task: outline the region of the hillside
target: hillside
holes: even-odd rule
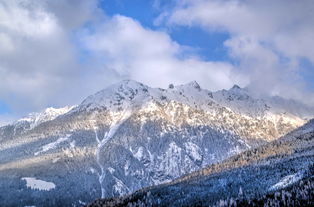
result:
[[[255,149],[246,151],[217,164],[211,165],[203,169],[184,176],[170,183],[153,187],[146,188],[124,197],[102,200],[97,200],[86,206],[90,207],[103,206],[194,206],[290,206],[313,206],[314,200],[314,120],[310,120],[307,124],[284,137]]]

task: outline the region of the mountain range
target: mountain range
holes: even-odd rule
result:
[[[312,136],[313,121],[308,122],[314,113],[314,109],[298,102],[278,97],[258,98],[247,89],[235,85],[230,89],[213,92],[201,88],[197,82],[175,86],[171,83],[167,89],[153,88],[132,80],[124,80],[88,97],[78,105],[57,109],[49,108],[40,113],[34,113],[6,126],[0,127],[0,206],[80,206],[96,199],[122,196],[150,186],[155,186],[134,195],[143,201],[143,192],[149,192],[153,202],[167,206],[167,202],[181,202],[194,203],[188,198],[200,198],[194,202],[204,202],[202,192],[215,191],[214,199],[208,199],[208,203],[225,202],[235,196],[239,186],[247,197],[253,199],[255,194],[251,192],[254,184],[261,186],[255,191],[264,194],[272,192],[261,188],[271,189],[271,185],[276,186],[275,182],[291,175],[287,172],[281,174],[274,170],[259,170],[260,174],[248,173],[268,164],[271,169],[283,165],[282,159],[292,160],[296,157],[304,157],[308,162],[296,159],[295,163],[304,163],[291,168],[295,173],[285,179],[299,180],[310,171],[312,159],[312,143],[310,138],[304,141],[302,137]],[[187,192],[186,200],[180,200],[175,195],[180,192]],[[231,193],[229,197],[224,197],[222,191],[227,185]],[[270,182],[268,173],[277,173]],[[197,196],[191,196],[190,190],[197,192]],[[190,188],[190,182],[195,182],[195,188]],[[289,165],[294,166],[293,162],[289,160]]]

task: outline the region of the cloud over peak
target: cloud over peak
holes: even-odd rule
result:
[[[193,55],[187,55],[185,47],[180,45],[171,39],[169,35],[164,32],[152,30],[148,28],[144,28],[140,23],[128,17],[116,15],[94,28],[82,38],[84,44],[92,53],[96,53],[106,66],[114,69],[118,72],[120,76],[126,77],[140,81],[152,86],[166,86],[171,82],[177,84],[188,82],[192,79],[196,79],[206,86],[214,90],[223,87],[230,87],[234,81],[237,81],[237,77],[233,72],[233,66],[229,63],[209,61],[204,61]]]
[[[223,31],[230,34],[230,38],[224,44],[228,50],[230,57],[239,62],[239,72],[243,72],[248,75],[251,86],[257,89],[261,92],[282,95],[291,98],[303,99],[306,86],[305,82],[300,74],[301,64],[303,57],[314,64],[314,46],[311,38],[314,34],[314,27],[312,26],[314,19],[314,3],[310,0],[301,1],[287,0],[280,0],[276,1],[268,0],[264,1],[254,0],[250,1],[234,0],[186,0],[179,3],[170,11],[164,13],[168,15],[161,15],[169,25],[176,25],[200,27],[209,32]],[[312,97],[310,101],[312,104],[314,100]]]
[[[94,0],[60,0],[53,1],[45,0],[14,0],[10,1],[0,0],[0,102],[4,102],[17,116],[33,111],[38,111],[49,106],[57,107],[77,103],[88,95],[93,93],[116,81],[124,79],[133,79],[154,87],[167,87],[169,83],[180,84],[196,80],[205,88],[216,90],[230,87],[234,84],[250,87],[262,94],[269,94],[304,100],[308,103],[314,103],[313,92],[305,92],[307,83],[300,72],[302,58],[314,64],[314,48],[312,39],[314,32],[312,25],[314,4],[309,0],[298,2],[291,0],[266,1],[208,0],[190,0],[166,2],[171,6],[163,6],[164,2],[156,0],[151,7],[161,13],[158,19],[159,26],[151,27],[143,26],[140,20],[120,14],[107,15],[101,5],[111,3]],[[186,27],[198,27],[209,33],[222,32],[227,33],[229,38],[220,46],[226,48],[228,61],[211,61],[210,53],[205,61],[197,52],[195,48],[180,44],[169,32],[173,26]]]

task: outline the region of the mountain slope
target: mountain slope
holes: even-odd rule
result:
[[[13,206],[17,204],[43,206],[60,206],[79,205],[99,197],[107,197],[123,195],[147,186],[160,184],[171,181],[183,175],[202,168],[212,163],[216,163],[243,151],[278,138],[305,123],[305,119],[288,111],[278,112],[268,107],[262,113],[247,113],[233,107],[232,102],[221,102],[215,97],[215,93],[203,89],[195,82],[177,86],[170,85],[168,89],[151,88],[140,83],[128,80],[123,81],[86,98],[83,102],[66,113],[41,123],[19,133],[8,136],[0,131],[0,195],[7,195],[0,201],[0,205]],[[35,190],[30,187],[29,180],[48,183],[55,187],[48,190]],[[260,112],[260,101],[249,96],[250,101],[243,103]],[[233,93],[231,89],[225,93]]]
[[[75,107],[73,106],[65,106],[67,107],[59,108],[54,108],[52,107],[48,108],[41,112],[37,113],[31,113],[27,116],[20,119],[11,124],[4,126],[0,127],[0,140],[5,138],[9,139],[15,136],[25,133],[26,131],[30,130],[43,123],[54,119],[61,115],[65,114]]]
[[[234,156],[218,164],[211,165],[201,170],[182,177],[168,184],[148,188],[138,191],[133,194],[124,197],[109,199],[97,200],[86,206],[90,207],[111,206],[129,206],[131,205],[142,206],[234,206],[238,205],[245,206],[310,206],[314,204],[314,120],[312,120],[304,126],[282,138],[265,145],[252,150],[249,150]]]
[[[246,88],[241,88],[235,84],[231,89],[227,90],[221,90],[213,93],[213,97],[217,103],[224,106],[229,108],[242,114],[246,114],[250,116],[266,116],[271,114],[275,114],[286,113],[299,117],[303,119],[309,119],[313,118],[313,107],[308,106],[302,103],[298,102],[294,100],[288,100],[281,97],[277,96],[264,97],[263,99],[257,97],[250,91]]]

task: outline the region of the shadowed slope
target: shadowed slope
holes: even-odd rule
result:
[[[249,150],[234,156],[218,164],[211,165],[203,169],[187,175],[167,184],[146,188],[128,196],[104,200],[98,200],[88,205],[89,207],[104,206],[213,206],[227,206],[236,204],[256,206],[263,206],[263,203],[273,204],[277,203],[281,206],[296,206],[313,204],[313,190],[314,162],[314,120],[310,120],[306,125],[278,140],[255,149]]]

